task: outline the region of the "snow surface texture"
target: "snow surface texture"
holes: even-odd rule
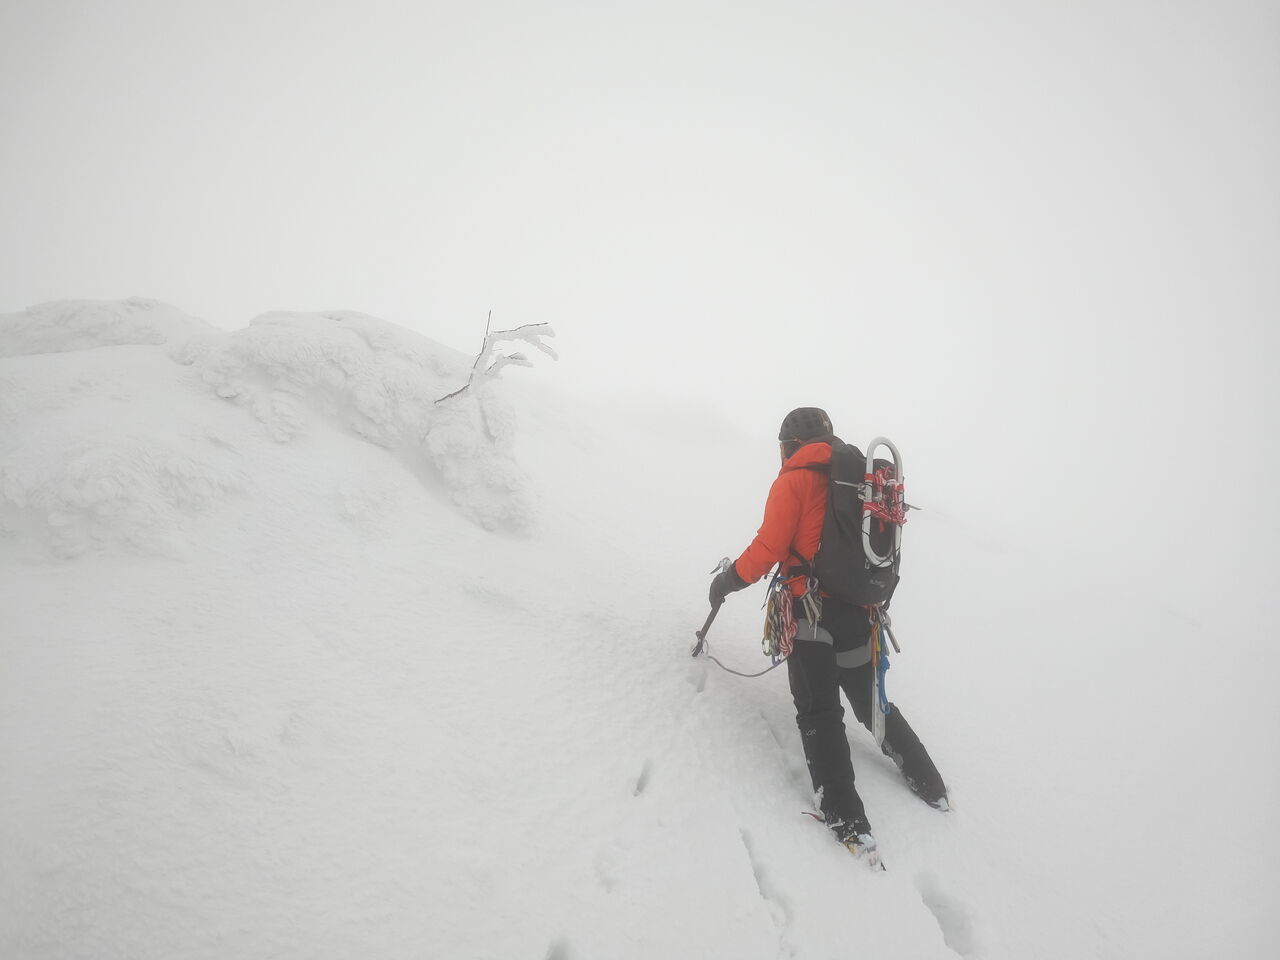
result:
[[[1229,666],[1201,654],[1220,639],[1185,612],[1141,603],[1021,544],[981,546],[943,503],[912,516],[908,574],[893,611],[901,642],[887,685],[949,779],[957,809],[944,816],[918,802],[862,729],[849,729],[859,781],[889,873],[864,871],[802,811],[812,804],[783,670],[745,681],[688,656],[713,561],[748,542],[775,466],[773,444],[736,437],[715,416],[662,402],[580,402],[519,381],[519,370],[436,405],[467,379],[472,359],[372,317],[276,313],[221,335],[164,307],[132,302],[48,305],[0,320],[0,782],[0,956],[19,958],[777,958],[1275,957],[1274,775],[1250,730],[1276,728],[1265,683],[1229,682]],[[742,668],[759,669],[760,587],[731,597],[709,634],[713,652]],[[1213,690],[1232,690],[1231,739],[1205,717]],[[999,575],[999,608],[975,604]]]
[[[159,301],[136,297],[120,302],[98,301],[60,301],[38,305],[18,314],[0,315],[0,358],[44,353],[68,352],[115,345],[156,345],[202,332],[212,332],[211,327]]]

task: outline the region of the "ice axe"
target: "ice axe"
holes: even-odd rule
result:
[[[706,635],[719,610],[723,603],[723,600],[713,604],[701,630],[695,632],[698,641],[691,653],[692,657],[696,658],[704,652],[706,643]],[[714,576],[728,569],[732,561],[728,557],[724,557],[710,573]]]

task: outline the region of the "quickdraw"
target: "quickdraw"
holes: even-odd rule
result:
[[[892,703],[888,700],[885,690],[885,676],[890,666],[889,658],[882,641],[887,636],[895,651],[901,652],[892,633],[890,620],[887,611],[877,604],[870,607],[868,615],[871,622],[870,645],[872,672],[872,732],[878,746],[883,745],[885,734],[885,719],[892,709]]]
[[[795,614],[796,599],[790,586],[800,578],[795,577],[783,577],[780,566],[769,584],[765,606],[766,611],[762,641],[762,649],[765,655],[771,657],[775,665],[791,654],[798,631],[798,625]],[[806,593],[799,598],[804,610],[804,616],[811,626],[816,626],[821,614],[820,597],[815,579],[808,577],[806,584]]]
[[[776,574],[768,589],[762,644],[763,653],[777,663],[780,657],[784,658],[792,652],[798,628],[794,614],[792,594],[786,584]]]
[[[890,713],[892,706],[886,695],[885,682],[885,676],[891,664],[888,656],[881,646],[879,635],[875,637],[876,650],[874,656],[876,667],[876,674],[878,699],[877,706],[880,712],[886,716]]]

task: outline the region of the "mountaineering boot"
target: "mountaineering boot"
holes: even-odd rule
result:
[[[826,825],[836,840],[850,852],[855,858],[872,869],[885,870],[884,865],[880,857],[875,839],[870,832],[870,826],[865,817],[861,816],[854,820],[826,819],[819,813],[809,813],[810,816]]]
[[[855,821],[829,821],[828,825],[837,839],[858,859],[866,862],[869,867],[884,869],[880,859],[876,843],[870,832],[870,827],[865,817]]]
[[[869,834],[861,834],[852,840],[846,841],[844,845],[855,858],[865,863],[869,868],[884,870],[885,868],[878,851],[874,838]]]
[[[828,818],[825,822],[834,835],[837,841],[847,846],[851,843],[856,843],[861,837],[870,837],[871,827],[865,816],[849,820],[832,818]]]
[[[905,777],[908,787],[927,804],[935,809],[945,812],[951,810],[945,786],[941,784],[940,780],[931,782],[927,780],[923,781],[910,777]]]

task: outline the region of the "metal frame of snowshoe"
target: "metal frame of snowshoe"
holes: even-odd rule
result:
[[[867,508],[867,504],[884,502],[884,489],[877,490],[875,465],[875,451],[880,447],[886,447],[892,455],[893,471],[893,483],[898,501],[902,500],[903,480],[903,468],[901,454],[893,443],[885,437],[875,437],[867,448],[864,480],[858,496],[863,501],[862,534],[864,552],[868,561],[874,566],[883,568],[892,565],[901,548],[902,523],[894,523],[894,542],[891,551],[886,555],[878,554],[871,544],[872,512]]]

